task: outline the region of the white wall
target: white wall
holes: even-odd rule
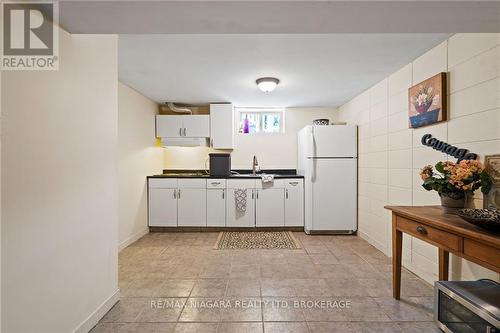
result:
[[[359,125],[359,227],[360,235],[389,255],[391,244],[390,213],[382,207],[387,204],[398,205],[421,205],[440,204],[439,197],[435,192],[427,192],[421,186],[419,168],[446,159],[446,155],[422,146],[420,140],[423,134],[430,133],[437,138],[478,153],[482,159],[485,154],[500,153],[500,34],[456,34],[448,40],[437,46],[339,108],[338,119]],[[449,121],[415,130],[408,129],[407,95],[409,87],[435,74],[449,71]],[[437,252],[436,248],[405,234],[403,260],[404,265],[431,283],[437,278]],[[498,274],[456,257],[452,257],[452,279],[472,279],[482,277],[498,279]],[[482,207],[481,196],[478,190],[473,205]]]
[[[260,134],[252,135],[235,133],[235,148],[231,154],[232,169],[251,169],[253,155],[257,156],[260,167],[264,169],[281,168],[290,168],[295,169],[297,166],[297,132],[303,127],[312,123],[313,119],[326,118],[334,122],[336,115],[336,108],[319,107],[315,108],[287,108],[285,112],[285,134]],[[164,161],[164,167],[167,169],[204,169],[208,154],[214,150],[203,147],[171,147],[165,148]]]
[[[118,168],[119,194],[118,198],[119,206],[119,249],[121,250],[148,232],[147,221],[147,197],[146,176],[161,173],[163,166],[163,149],[155,146],[155,118],[158,108],[157,104],[126,85],[118,83]]]
[[[58,71],[7,71],[2,74],[2,156],[1,160],[2,204],[2,332],[70,332],[76,330],[87,331],[103,313],[94,313],[99,308],[105,312],[118,296],[117,271],[118,214],[117,201],[117,168],[116,163],[117,127],[117,37],[98,35],[71,35],[60,29],[60,65]]]

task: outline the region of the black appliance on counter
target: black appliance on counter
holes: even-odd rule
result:
[[[439,328],[445,332],[450,333],[500,333],[500,284],[494,281],[488,280],[479,280],[477,281],[436,281],[434,289],[435,293],[434,312],[434,318]]]
[[[229,153],[209,153],[209,172],[210,176],[221,177],[231,176],[231,158]]]

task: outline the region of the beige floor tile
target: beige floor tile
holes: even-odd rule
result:
[[[220,305],[223,300],[220,298],[189,298],[187,301],[179,319],[179,321],[184,322],[220,322],[221,310],[220,306],[215,306],[216,303]]]
[[[231,268],[231,264],[217,265],[216,263],[216,265],[203,268],[200,273],[199,278],[229,278]]]
[[[388,297],[378,297],[374,298],[375,301],[386,315],[393,321],[431,321],[433,318],[433,313],[426,308],[422,305],[405,299],[400,300],[396,300],[390,296]]]
[[[271,322],[265,322],[264,325],[264,332],[267,333],[309,333],[308,325],[304,322],[279,322],[275,323]]]
[[[300,299],[296,298],[270,297],[263,297],[263,317],[264,321],[279,322],[286,321],[284,322],[295,321],[303,321],[305,320],[303,312],[300,307],[296,306],[296,302]]]
[[[358,323],[351,323],[351,324],[354,328],[356,332],[361,333],[403,333],[403,332],[399,326],[395,323],[388,322],[386,323],[376,323],[372,322],[368,323],[362,323],[356,322]]]
[[[230,306],[221,309],[221,322],[262,322],[262,309],[261,298],[249,298],[239,297],[237,298],[225,298],[225,301],[229,301]]]
[[[231,297],[240,296],[244,297],[257,296],[261,296],[260,289],[260,281],[256,279],[229,279],[226,291],[226,296]]]
[[[365,262],[366,263],[356,264],[345,264],[345,267],[352,273],[352,277],[356,278],[371,279],[381,279],[385,278],[370,265]]]
[[[334,264],[338,264],[339,260],[333,255],[329,253],[327,254],[313,254],[309,255],[309,256],[314,264],[329,265]]]
[[[300,302],[299,306],[302,310],[304,314],[305,320],[309,322],[316,322],[345,321],[347,308],[337,307],[334,302],[345,301],[349,298],[344,299],[339,297],[305,297],[300,299],[301,304]]]
[[[191,297],[223,297],[225,294],[228,280],[224,279],[199,279],[196,283],[191,293]]]
[[[398,323],[398,325],[401,329],[403,332],[408,333],[441,333],[442,331],[436,326],[435,322],[405,322],[401,323]]]
[[[295,295],[300,296],[330,296],[333,294],[330,286],[322,279],[294,279],[291,280],[293,287],[295,291]]]
[[[348,323],[344,322],[309,322],[308,325],[311,333],[356,333],[355,329]]]
[[[178,320],[184,306],[186,302],[186,298],[159,298],[155,299],[151,299],[149,303],[143,310],[137,318],[136,322],[175,322]]]
[[[241,265],[239,264],[237,265],[233,263],[231,267],[230,276],[231,279],[237,278],[250,279],[256,279],[260,278],[260,264],[245,264]]]
[[[91,333],[134,333],[138,332],[145,333],[168,333],[173,332],[176,323],[101,323],[91,330]]]
[[[258,323],[220,323],[218,328],[217,331],[219,333],[262,333],[263,331],[263,327],[262,322]]]
[[[260,321],[264,320],[266,332],[301,332],[308,328],[310,332],[363,332],[367,330],[375,332],[436,332],[432,322],[433,292],[432,287],[405,269],[402,272],[402,301],[392,300],[392,266],[389,258],[361,238],[354,236],[307,235],[300,232],[293,233],[303,246],[299,250],[214,250],[213,246],[218,236],[216,232],[190,232],[186,233],[150,233],[119,253],[119,286],[124,297],[101,321],[92,332],[142,332],[171,331],[176,320],[181,321],[176,327],[177,332],[225,332],[263,332],[264,326]],[[195,306],[173,309],[151,309],[151,296],[183,299],[220,300],[224,297],[233,300],[243,298],[288,301],[288,309],[276,304],[253,310],[200,308]],[[349,300],[353,303],[350,309],[328,309],[295,305],[293,301]]]
[[[390,322],[390,319],[385,313],[371,297],[350,297],[351,306],[343,312],[345,317],[348,321],[359,321],[376,322],[380,321],[385,322]]]
[[[432,287],[428,284],[422,280],[418,279],[402,279],[401,286],[401,295],[405,297],[420,296],[425,296],[429,297],[433,296],[434,292]]]
[[[177,323],[173,332],[176,333],[216,333],[218,324],[216,323],[186,323],[181,322]]]
[[[115,304],[109,312],[102,318],[101,322],[135,322],[137,318],[140,314],[145,308],[149,301],[149,299],[143,298],[122,298],[119,302]]]
[[[261,279],[261,292],[262,296],[296,296],[295,290],[293,286],[293,281],[289,279]]]
[[[261,277],[264,278],[283,279],[288,277],[289,271],[289,265],[287,264],[261,264]]]
[[[351,279],[324,279],[330,288],[330,294],[334,296],[368,296],[368,293],[358,279],[353,278]]]
[[[354,276],[353,275],[347,266],[342,264],[335,264],[331,265],[330,264],[326,265],[318,265],[318,270],[319,268],[320,273],[319,277],[331,279],[350,279]]]
[[[120,290],[122,297],[150,297],[155,295],[161,284],[163,280],[153,279],[154,280],[146,279],[142,279],[138,280],[134,280],[123,289]]]
[[[195,280],[175,279],[166,279],[160,286],[158,290],[155,294],[155,296],[162,297],[189,297],[195,283]]]
[[[388,296],[392,296],[392,285],[391,281],[384,279],[358,279],[357,281],[361,284],[363,288],[366,292],[368,296],[379,297]]]

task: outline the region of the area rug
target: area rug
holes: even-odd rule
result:
[[[226,232],[220,232],[216,243],[214,247],[216,249],[301,249],[300,243],[296,240],[291,231],[252,231],[248,232],[238,231],[228,231]]]

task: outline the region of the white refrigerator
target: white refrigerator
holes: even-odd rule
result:
[[[319,233],[353,234],[357,229],[357,126],[341,125],[323,125],[321,126],[307,126],[298,132],[298,173],[305,177],[305,230],[306,234]]]

